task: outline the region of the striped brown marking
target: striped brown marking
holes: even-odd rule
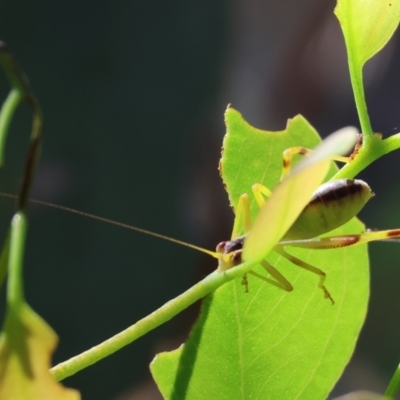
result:
[[[309,154],[310,150],[304,147],[292,147],[285,150],[284,149],[283,156],[283,170],[289,170],[292,160],[295,155],[305,155]]]
[[[308,154],[308,149],[303,147],[301,147],[299,153],[297,154],[304,155]]]
[[[333,249],[345,247],[354,245],[355,244],[360,241],[361,235],[352,235],[350,236],[338,237],[337,240],[327,243],[326,246],[322,246],[317,248],[318,249]]]
[[[309,202],[308,206],[312,207],[314,205],[320,203],[324,203],[335,202],[344,198],[354,196],[363,192],[363,186],[355,181],[356,180],[348,179],[341,182],[339,181],[335,181],[335,187],[331,186],[327,186],[325,190],[321,191],[321,190],[317,191]],[[338,187],[339,182],[343,184]]]
[[[358,234],[353,235],[335,236],[312,239],[298,240],[300,241],[292,240],[279,242],[279,245],[284,247],[289,246],[293,247],[306,248],[318,250],[333,249],[351,246],[359,242],[362,235]]]
[[[400,229],[394,229],[387,232],[387,236],[390,237],[399,237],[400,235]]]
[[[286,170],[289,166],[291,162],[289,162],[291,161],[284,158],[283,159],[283,169],[284,169]]]

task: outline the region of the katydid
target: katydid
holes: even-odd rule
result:
[[[322,270],[303,261],[286,252],[285,247],[289,246],[316,249],[326,249],[342,247],[373,240],[379,240],[393,234],[397,231],[400,237],[400,230],[374,232],[366,232],[362,234],[337,236],[319,238],[315,238],[341,226],[358,214],[373,194],[368,184],[361,180],[342,179],[327,182],[321,185],[314,193],[310,201],[290,228],[275,246],[273,250],[297,266],[318,275],[320,279],[318,287],[322,289],[325,297],[330,299],[334,303],[333,299],[324,284],[326,275]],[[243,246],[246,240],[246,235],[238,236],[234,234],[232,240],[219,243],[216,250],[222,255],[229,255],[219,258],[225,262],[220,264],[219,268],[223,270],[231,268],[242,263],[242,254]],[[266,277],[254,271],[249,271],[248,273],[286,291],[292,291],[293,287],[289,281],[264,259],[259,262],[273,279]],[[249,217],[250,211],[248,197],[246,193],[240,197],[239,209],[243,212],[244,228],[245,232],[251,232],[251,226]],[[258,204],[261,208],[264,203],[263,195],[269,196],[270,191],[262,185],[255,184],[252,189]],[[370,234],[386,234],[376,239],[367,239]],[[248,292],[248,283],[246,274],[242,281]]]
[[[31,202],[48,206],[81,215],[160,238],[198,250],[218,259],[218,272],[223,272],[240,264],[244,261],[253,261],[262,265],[269,276],[264,276],[250,269],[248,273],[286,291],[293,291],[293,285],[265,259],[270,250],[274,250],[295,265],[319,276],[319,287],[327,298],[334,302],[332,297],[324,284],[326,275],[322,270],[303,261],[288,253],[285,248],[289,246],[313,249],[331,249],[390,238],[400,237],[400,229],[381,231],[367,231],[360,234],[318,237],[344,224],[359,213],[369,199],[374,195],[366,182],[355,179],[345,179],[329,181],[318,186],[325,176],[329,168],[330,160],[349,162],[350,158],[334,154],[347,154],[355,145],[357,136],[354,128],[345,128],[336,134],[336,138],[323,142],[315,152],[302,147],[296,147],[285,150],[283,154],[283,168],[280,183],[273,193],[263,185],[255,183],[252,188],[254,196],[261,210],[253,225],[250,219],[249,195],[244,194],[240,197],[231,239],[218,244],[215,252],[150,231],[70,208],[38,200],[31,199]],[[306,156],[290,173],[292,157],[297,154]],[[284,203],[291,193],[296,193],[296,202],[290,201],[290,210],[285,210]],[[247,273],[241,281],[248,292]],[[270,221],[276,216],[283,221]],[[0,194],[7,197],[15,197],[8,194]],[[265,197],[271,198],[265,202]],[[280,223],[280,229],[275,225]]]

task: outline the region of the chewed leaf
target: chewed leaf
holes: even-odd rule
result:
[[[313,148],[319,144],[321,140],[314,128],[300,115],[288,120],[286,129],[281,131],[268,131],[255,128],[248,123],[237,110],[228,107],[225,114],[225,121],[227,129],[227,133],[224,138],[222,155],[220,166],[222,180],[226,186],[230,202],[235,210],[240,196],[244,193],[251,193],[251,188],[254,183],[260,183],[271,189],[277,186],[282,170],[282,152],[290,146],[301,146],[309,148]],[[260,211],[254,200],[251,209],[253,218]],[[231,149],[237,149],[233,153]]]
[[[339,0],[335,9],[335,13],[340,23],[345,39],[350,61],[355,62],[358,68],[362,67],[364,63],[382,49],[389,40],[398,26],[400,18],[400,0],[380,0],[376,1],[364,0]]]
[[[25,400],[77,400],[81,397],[77,391],[65,388],[55,380],[49,371],[51,356],[58,340],[55,333],[40,316],[35,313],[25,302],[19,307],[18,312],[13,312],[10,308],[6,318],[5,327],[0,337],[0,399]]]
[[[342,249],[322,251],[299,249],[287,249],[296,256],[327,272],[327,285],[337,303],[333,306],[324,298],[317,286],[318,278],[288,262],[273,252],[266,259],[293,284],[294,290],[288,293],[249,274],[249,290],[246,294],[239,278],[229,282],[204,299],[201,313],[186,343],[173,352],[158,354],[151,365],[151,371],[164,398],[173,400],[222,399],[321,399],[326,398],[349,360],[365,317],[369,286],[368,263],[366,246],[361,245]],[[235,209],[239,196],[243,193],[251,194],[251,186],[258,181],[272,190],[276,187],[282,170],[282,151],[290,147],[299,146],[314,148],[320,141],[318,135],[303,117],[299,116],[289,121],[289,125],[297,128],[278,132],[262,131],[249,125],[236,110],[229,108],[226,113],[227,135],[224,140],[224,149],[221,170],[231,203]],[[359,232],[364,229],[361,223],[354,219],[334,232],[338,234]],[[259,210],[253,201],[252,212],[253,218]],[[262,266],[255,266],[254,271],[265,274]]]
[[[243,256],[244,260],[260,261],[266,257],[273,247],[283,236],[295,221],[309,201],[313,193],[323,181],[327,174],[331,163],[330,157],[336,155],[345,155],[353,148],[357,140],[357,132],[355,128],[348,127],[340,130],[331,135],[313,151],[309,157],[303,159],[286,179],[279,184],[258,215],[245,242]]]

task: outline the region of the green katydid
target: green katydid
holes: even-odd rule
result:
[[[349,153],[357,141],[356,129],[352,128],[346,128],[327,139],[314,150],[311,154],[300,161],[293,169],[292,173],[278,184],[268,201],[263,205],[258,217],[238,249],[231,251],[225,251],[220,244],[215,252],[200,248],[196,246],[155,233],[63,207],[54,207],[83,215],[158,237],[196,249],[208,254],[218,259],[219,266],[215,271],[183,293],[165,304],[149,315],[113,337],[77,356],[58,365],[51,370],[58,379],[63,379],[111,354],[135,340],[156,327],[169,320],[194,302],[206,296],[231,280],[244,275],[258,266],[281,239],[297,219],[309,202],[313,193],[321,184],[328,172],[332,158],[337,158],[336,155]],[[241,213],[236,212],[238,216],[234,225],[234,235],[242,220]],[[261,236],[257,227],[263,226],[267,220],[266,228],[261,230]],[[237,263],[242,257],[242,245],[244,241],[243,263]],[[290,208],[286,210],[286,204],[291,204]],[[218,292],[213,299],[218,299]]]
[[[287,253],[284,248],[288,246],[302,247],[314,249],[334,248],[381,239],[391,236],[400,235],[400,230],[373,232],[366,232],[362,234],[320,238],[316,237],[332,230],[345,223],[356,215],[373,195],[368,185],[361,180],[345,180],[331,181],[319,186],[326,176],[332,159],[348,163],[349,159],[338,155],[348,153],[355,145],[357,136],[355,128],[345,128],[328,138],[314,151],[300,147],[287,149],[283,155],[283,168],[280,183],[272,194],[266,187],[256,183],[253,187],[253,192],[261,211],[252,226],[250,219],[249,197],[244,193],[240,199],[231,240],[219,243],[215,252],[178,240],[146,230],[61,206],[36,200],[31,201],[86,216],[158,237],[196,249],[217,258],[219,262],[218,271],[223,272],[246,261],[250,261],[261,264],[266,270],[270,277],[263,276],[251,270],[248,273],[287,291],[293,290],[291,283],[271,265],[264,258],[273,249],[292,263],[320,276],[319,286],[326,297],[334,301],[324,284],[325,272]],[[290,173],[292,157],[296,154],[307,155]],[[243,283],[247,288],[247,276],[244,274]],[[265,203],[264,196],[271,198]],[[238,235],[242,230],[246,235]],[[290,202],[289,209],[285,206]],[[296,198],[295,203],[290,199]]]

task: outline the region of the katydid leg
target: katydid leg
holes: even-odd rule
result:
[[[400,229],[391,229],[393,230],[372,231],[368,231],[358,234],[341,235],[335,236],[317,238],[294,240],[289,240],[280,242],[280,246],[288,246],[312,249],[321,250],[332,249],[350,246],[358,244],[362,244],[374,241],[378,241],[388,239],[388,240],[393,239],[400,238]]]
[[[324,284],[326,277],[326,273],[320,269],[309,264],[286,252],[280,244],[274,249],[277,252],[293,264],[319,276],[320,280],[318,286],[324,293],[324,297],[330,299],[333,305],[334,304],[334,300],[327,289]]]
[[[275,279],[268,278],[254,271],[249,271],[248,273],[277,287],[284,290],[289,292],[293,290],[293,287],[289,281],[274,267],[266,261],[265,260],[261,262],[261,264],[268,273],[270,275]]]
[[[293,156],[298,155],[303,155],[307,156],[313,151],[309,149],[304,147],[292,147],[287,149],[283,153],[283,164],[282,173],[280,179],[281,182],[289,173],[291,169]],[[350,162],[350,157],[336,156],[331,156],[330,158],[335,161],[346,163]]]

